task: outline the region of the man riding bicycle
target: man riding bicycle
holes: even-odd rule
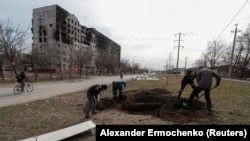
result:
[[[16,76],[17,82],[19,82],[21,85],[21,92],[23,92],[25,87],[25,80],[30,81],[26,76],[24,71],[20,71],[22,72],[20,74]]]

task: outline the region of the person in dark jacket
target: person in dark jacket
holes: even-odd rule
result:
[[[183,106],[188,107],[191,105],[194,98],[199,93],[204,90],[205,92],[206,108],[210,111],[211,111],[212,105],[210,97],[210,92],[212,84],[213,77],[216,78],[216,83],[215,87],[218,87],[220,84],[221,80],[221,76],[212,70],[201,66],[200,68],[199,66],[199,71],[197,73],[197,79],[198,85],[192,92],[187,102],[188,103],[183,103]]]
[[[120,74],[120,78],[123,79],[123,73],[121,72]]]
[[[23,93],[25,86],[25,81],[30,81],[26,76],[24,71],[20,71],[22,72],[18,75],[17,74],[16,80],[17,78],[17,83],[18,81],[21,85],[21,90]]]
[[[113,81],[112,84],[113,98],[113,100],[117,99],[117,91],[119,91],[119,99],[123,100],[122,91],[124,86],[125,88],[126,86],[126,82],[119,80],[115,81]]]
[[[97,113],[96,108],[96,101],[100,100],[98,99],[98,95],[102,92],[100,91],[103,91],[107,89],[107,85],[102,84],[102,85],[95,84],[88,88],[87,92],[88,106],[86,110],[86,113],[85,118],[89,118],[90,117],[89,115],[92,110],[93,115],[94,114],[96,114]]]
[[[181,82],[181,87],[178,94],[178,98],[179,100],[183,91],[187,84],[188,86],[188,84],[193,88],[191,89],[195,89],[196,85],[195,86],[194,80],[196,77],[196,73],[190,69],[189,68],[186,72],[186,73]]]

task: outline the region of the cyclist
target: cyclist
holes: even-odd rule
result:
[[[17,75],[16,79],[17,77],[17,83],[18,81],[21,85],[21,92],[23,92],[25,87],[25,80],[30,81],[26,76],[24,71],[20,71],[22,72],[18,75]]]

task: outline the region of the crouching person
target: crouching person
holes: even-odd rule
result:
[[[88,88],[87,92],[88,106],[86,109],[86,113],[85,118],[90,118],[90,112],[94,113],[93,114],[97,113],[96,108],[96,102],[98,99],[98,95],[99,95],[101,91],[103,91],[107,89],[107,85],[102,85],[104,84],[100,85],[96,84]]]
[[[126,87],[126,83],[124,81],[118,80],[117,81],[113,81],[112,84],[113,98],[113,100],[117,99],[117,93],[119,90],[119,99],[124,100],[123,97],[122,93],[123,87]]]

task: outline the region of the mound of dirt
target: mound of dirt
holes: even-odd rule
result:
[[[172,92],[168,91],[169,90],[158,88],[154,88],[156,89],[150,89],[146,90],[125,92],[123,94],[123,99],[119,100],[114,100],[106,98],[100,100],[100,104],[96,106],[101,110],[106,110],[110,108],[116,108],[122,111],[132,114],[146,115],[150,115],[158,117],[164,120],[173,122],[178,124],[179,123],[187,123],[198,122],[204,119],[204,118],[208,118],[208,112],[206,108],[205,110],[205,103],[198,101],[194,101],[192,107],[188,108],[188,109],[182,106],[182,103],[187,101],[187,99],[182,99],[178,100],[177,97],[172,95]],[[210,112],[210,116],[212,116],[211,114]]]

